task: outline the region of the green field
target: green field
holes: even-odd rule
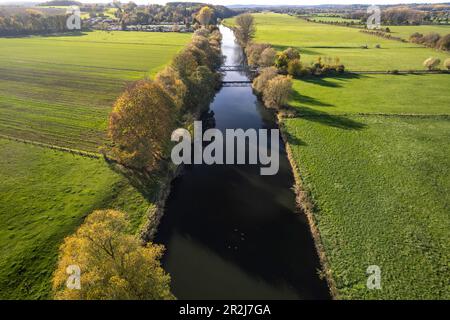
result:
[[[450,181],[450,110],[450,75],[363,75],[343,78],[312,78],[294,81],[294,91],[290,104],[296,110],[297,117],[283,121],[304,183],[315,205],[315,216],[334,280],[341,298],[358,299],[419,299],[450,298],[449,276],[450,242],[449,197]],[[382,273],[382,290],[366,290],[366,268],[370,265],[379,265]]]
[[[288,137],[304,186],[314,204],[314,213],[332,277],[336,284],[339,298],[350,299],[449,299],[450,223],[449,217],[450,199],[450,96],[450,75],[389,75],[349,74],[332,78],[312,77],[294,81],[293,92],[289,104],[295,111],[292,118],[282,120],[282,127]],[[355,29],[317,24],[280,14],[256,14],[257,28],[256,41],[270,43],[281,49],[294,46],[301,49],[303,62],[320,55],[339,56],[347,67],[354,70],[421,69],[422,58],[433,55],[444,58],[450,55],[410,44],[364,35]],[[381,290],[368,290],[366,286],[367,277],[366,270],[369,265],[378,265],[381,269]],[[381,43],[382,49],[361,50],[356,47],[366,42],[372,48],[375,43]]]
[[[412,70],[423,70],[423,61],[431,56],[438,57],[443,61],[450,56],[450,54],[441,52],[410,43],[404,43],[361,33],[358,29],[308,22],[302,19],[286,15],[271,13],[254,14],[257,25],[256,41],[270,43],[279,50],[289,47],[295,47],[300,49],[302,62],[308,63],[320,56],[338,57],[348,70],[363,71]],[[228,19],[225,23],[233,25],[233,19]],[[381,44],[381,49],[375,48],[375,44]],[[370,49],[361,49],[366,44]]]
[[[113,103],[127,82],[154,75],[190,40],[190,34],[168,33],[111,32],[95,31],[78,36],[61,36],[10,38],[0,38],[0,116],[0,134],[62,146],[91,151],[96,151],[104,141],[108,115]]]
[[[443,36],[450,33],[450,25],[420,25],[418,26],[388,26],[390,29],[392,35],[398,37],[408,40],[411,35],[416,32],[422,33],[423,35],[433,32],[435,32]]]
[[[152,205],[119,174],[110,169],[103,160],[90,159],[23,143],[0,139],[0,178],[2,182],[0,186],[0,299],[49,298],[50,280],[56,261],[59,245],[64,237],[73,232],[80,224],[86,215],[99,208],[116,208],[129,213],[134,231],[138,229],[145,220],[145,212]]]
[[[190,34],[172,34],[125,32],[91,32],[84,35],[11,38],[0,38],[0,134],[28,140],[88,151],[96,151],[105,141],[108,116],[113,103],[128,82],[156,74],[190,40]],[[153,197],[157,192],[157,181],[146,190],[146,198],[125,178],[108,167],[104,160],[90,159],[32,145],[0,138],[0,196],[0,299],[49,298],[50,278],[55,266],[59,245],[64,237],[74,232],[86,215],[99,208],[116,208],[129,213],[133,232],[137,231],[145,220],[145,213],[154,201]]]

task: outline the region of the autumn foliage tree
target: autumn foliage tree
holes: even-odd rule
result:
[[[278,75],[278,70],[274,67],[267,67],[269,68],[265,68],[261,69],[259,75],[254,80],[252,86],[256,93],[260,95],[262,94],[264,89],[269,81],[274,78]]]
[[[255,36],[256,30],[253,15],[246,13],[240,15],[236,17],[235,23],[236,25],[234,29],[235,35],[239,43],[242,48],[246,48],[247,46]]]
[[[210,23],[212,16],[213,18],[214,10],[207,6],[205,6],[201,8],[196,17],[197,20],[201,25],[206,26]]]
[[[436,69],[440,63],[441,62],[440,59],[432,57],[426,59],[423,64],[427,69],[431,71]]]
[[[272,108],[278,109],[285,105],[289,98],[292,87],[292,81],[290,77],[286,76],[279,75],[268,81],[266,86],[263,91],[263,100],[266,106]]]
[[[116,101],[109,119],[109,135],[113,143],[112,152],[119,162],[126,165],[134,168],[152,170],[157,167],[158,162],[166,155],[168,145],[175,122],[175,113],[176,107],[173,100],[166,91],[161,86],[154,82],[149,80],[143,80],[137,82],[128,88]]]
[[[178,72],[173,67],[169,66],[159,72],[156,77],[155,80],[169,95],[173,100],[178,111],[182,109],[187,91],[187,88],[185,84],[182,80]]]
[[[83,225],[77,230],[75,234],[66,238],[60,248],[59,260],[52,281],[52,285],[55,299],[82,300],[130,299],[141,300],[152,300],[175,299],[170,290],[170,276],[164,272],[160,264],[160,259],[163,253],[163,246],[149,243],[143,247],[136,237],[127,233],[129,227],[128,222],[124,213],[112,210],[103,210],[94,212],[87,217]],[[72,283],[68,273],[75,265],[78,269],[80,282],[77,289],[66,285]]]

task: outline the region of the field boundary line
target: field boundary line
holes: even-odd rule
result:
[[[90,152],[81,150],[72,149],[70,148],[53,145],[41,142],[24,139],[14,137],[2,134],[0,134],[0,138],[3,138],[9,140],[37,146],[49,149],[56,150],[73,154],[89,158],[96,159],[101,159],[103,156],[99,153]]]

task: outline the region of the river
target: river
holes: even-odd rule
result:
[[[173,181],[172,189],[154,241],[165,245],[166,251],[162,261],[164,269],[172,276],[172,291],[178,299],[330,299],[326,282],[318,277],[319,261],[306,218],[295,210],[295,198],[292,188],[294,181],[284,148],[280,142],[280,171],[274,176],[260,176],[260,165],[186,165],[182,175]],[[253,93],[251,87],[223,87],[216,95],[209,112],[204,118],[204,126],[212,124],[223,132],[227,128],[243,128],[268,129],[277,128],[274,115],[262,106]],[[230,29],[220,26],[223,37],[222,49],[225,59],[224,65],[238,65],[242,63],[242,53]],[[244,73],[231,71],[226,73],[224,80],[248,80]]]

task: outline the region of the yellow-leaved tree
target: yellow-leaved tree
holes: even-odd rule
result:
[[[203,6],[205,7],[202,7],[196,17],[196,18],[199,22],[201,25],[206,26],[209,24],[212,17],[214,13],[213,9],[207,6]]]
[[[170,291],[170,276],[164,272],[159,261],[163,252],[162,246],[149,243],[143,247],[136,237],[127,233],[128,222],[124,213],[113,210],[101,210],[94,212],[87,217],[83,225],[79,227],[75,234],[66,238],[60,248],[59,260],[52,282],[55,299],[97,300],[114,299],[158,300],[175,298]],[[79,278],[78,287],[71,285],[74,276]],[[67,274],[76,269],[80,274]]]
[[[117,100],[110,115],[109,124],[109,135],[113,143],[112,152],[119,162],[130,167],[141,169],[145,168],[150,171],[156,168],[160,160],[168,154],[171,134],[174,129],[176,116],[176,107],[174,101],[166,91],[158,84],[150,80],[141,80],[129,87]]]

